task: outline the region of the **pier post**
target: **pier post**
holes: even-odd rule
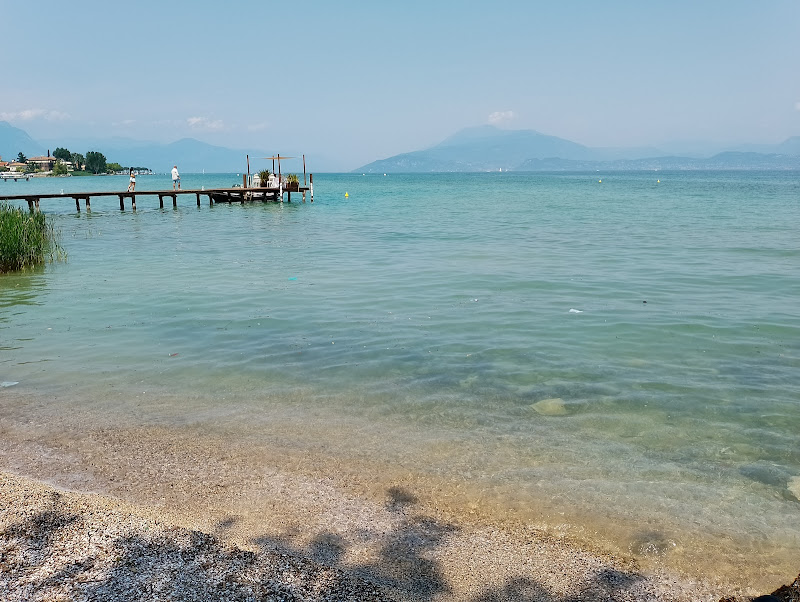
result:
[[[306,201],[306,192],[307,191],[303,190],[302,195],[302,200],[304,204]]]
[[[119,195],[120,209],[122,211],[124,211],[124,197],[123,195]]]
[[[76,209],[79,214],[80,212],[80,199],[79,197],[75,197]]]
[[[32,213],[34,209],[34,204],[32,199],[27,199],[27,201],[29,208],[29,209]]]
[[[172,197],[173,201],[173,208],[176,209],[177,207],[177,195],[175,194],[174,193]]]
[[[35,200],[35,207],[37,212],[41,211],[40,210],[39,204],[39,200],[38,196]]]
[[[132,208],[135,212],[136,208],[136,195],[134,194],[131,195]]]
[[[309,183],[310,189],[310,200],[312,204],[314,202],[313,181],[313,174],[309,174],[309,178],[310,185]]]
[[[164,207],[163,199],[163,195],[162,194],[158,194],[159,198],[160,208],[163,209]]]
[[[85,206],[87,213],[91,210],[90,203],[90,198],[91,197],[87,196],[85,198]]]
[[[198,207],[200,207],[200,193],[196,193],[197,208]]]

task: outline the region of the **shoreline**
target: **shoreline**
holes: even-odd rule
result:
[[[666,573],[645,575],[632,559],[580,549],[571,541],[533,529],[511,533],[498,529],[446,523],[416,511],[414,496],[401,489],[393,490],[382,509],[351,499],[349,511],[360,511],[356,519],[362,550],[349,547],[347,530],[339,531],[334,520],[353,522],[347,511],[331,518],[329,532],[303,532],[304,510],[299,510],[294,532],[273,538],[263,537],[242,546],[240,536],[227,534],[235,522],[234,516],[214,523],[200,513],[134,504],[104,495],[63,490],[44,483],[0,471],[0,542],[3,562],[0,580],[12,599],[88,599],[97,594],[108,595],[132,587],[171,599],[190,599],[192,595],[273,595],[280,599],[325,600],[502,600],[537,599],[558,600],[715,601],[732,593],[706,583],[686,581]],[[324,494],[330,495],[325,483],[317,483]],[[306,547],[294,542],[308,537]],[[377,554],[368,551],[376,543]]]
[[[84,522],[102,533],[104,518],[94,518],[94,508],[159,521],[158,529],[177,528],[200,534],[244,554],[266,555],[281,554],[318,564],[379,589],[396,600],[510,600],[543,597],[548,600],[590,600],[699,601],[717,602],[723,596],[756,596],[755,584],[740,579],[737,584],[713,574],[695,578],[677,573],[660,554],[638,558],[615,547],[598,532],[580,532],[581,522],[557,524],[531,520],[505,520],[458,485],[422,479],[411,468],[325,455],[326,449],[312,449],[275,424],[270,441],[236,440],[228,432],[217,432],[200,423],[182,425],[121,425],[118,416],[86,429],[87,415],[43,412],[34,397],[33,403],[2,404],[5,410],[0,421],[0,508],[11,508],[3,516],[3,529],[40,509],[59,491],[60,498],[83,504]],[[18,497],[19,486],[8,487],[16,478],[38,493],[31,498]],[[86,560],[79,546],[66,554],[72,564]],[[116,513],[109,519],[115,534],[122,527]],[[141,526],[134,536],[141,539],[150,527]],[[226,551],[216,561],[227,567]],[[625,524],[612,524],[610,529],[626,529]]]

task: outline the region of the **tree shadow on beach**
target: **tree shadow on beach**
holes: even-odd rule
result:
[[[458,530],[453,525],[411,512],[411,508],[417,501],[415,496],[402,488],[392,487],[387,492],[386,509],[394,516],[396,527],[385,533],[361,532],[357,534],[358,542],[348,542],[342,535],[332,532],[323,532],[316,535],[306,547],[298,547],[293,544],[293,532],[283,537],[265,536],[253,539],[263,550],[279,550],[293,554],[308,557],[319,563],[339,568],[354,576],[394,592],[401,597],[425,601],[450,591],[439,562],[428,557],[433,550],[450,534]],[[371,545],[376,549],[372,560],[344,566],[344,558],[350,547],[356,544]]]
[[[330,599],[379,601],[391,599],[377,588],[342,572],[302,558],[278,553],[258,554],[223,545],[212,535],[180,528],[156,528],[140,523],[133,529],[118,528],[113,524],[99,524],[96,520],[61,508],[61,497],[56,492],[47,508],[37,508],[35,512],[0,531],[0,589],[9,600],[43,601],[48,600],[163,600],[178,601],[215,600],[238,601],[267,600],[315,600]]]
[[[418,501],[412,493],[399,487],[392,487],[387,492],[386,508],[395,519],[393,529],[385,533],[364,532],[358,541],[348,540],[340,534],[332,532],[320,532],[304,547],[295,545],[294,541],[302,535],[299,531],[289,532],[282,536],[260,537],[252,540],[265,550],[279,550],[311,558],[319,563],[340,568],[344,571],[387,589],[401,599],[420,601],[439,599],[456,599],[453,587],[447,580],[441,563],[433,558],[435,549],[445,543],[447,538],[458,531],[457,527],[414,512],[414,506]],[[569,593],[558,592],[526,576],[513,576],[497,587],[487,586],[480,594],[459,598],[470,602],[561,602],[639,600],[655,600],[643,587],[636,587],[644,582],[644,577],[636,573],[623,572],[609,567],[605,567],[584,581],[565,585]],[[359,564],[345,563],[351,547],[372,544],[376,550],[371,561]]]
[[[510,579],[502,586],[497,588],[489,588],[484,592],[471,599],[470,602],[582,602],[586,601],[613,602],[620,600],[641,600],[649,599],[631,595],[627,591],[644,578],[639,574],[622,572],[611,569],[604,569],[594,576],[588,582],[584,583],[573,592],[568,594],[559,594],[531,579],[519,577]]]
[[[222,544],[214,535],[175,527],[167,528],[122,513],[110,518],[65,502],[56,492],[44,503],[25,505],[7,514],[18,518],[0,531],[0,590],[8,600],[44,601],[159,600],[183,601],[196,600],[346,600],[359,601],[456,599],[453,587],[447,582],[441,565],[431,554],[458,530],[455,526],[412,512],[417,499],[404,489],[390,488],[386,508],[394,516],[394,527],[385,533],[361,533],[361,543],[332,532],[317,533],[305,547],[292,547],[292,537],[258,538],[262,549],[258,554]],[[642,575],[605,566],[583,581],[562,584],[559,591],[527,576],[513,576],[497,586],[488,586],[477,594],[457,599],[472,602],[508,602],[654,601],[659,599]],[[345,564],[351,547],[371,540],[377,552],[363,563]],[[800,576],[795,583],[773,593],[779,601],[800,600]],[[228,518],[216,525],[220,530],[232,526],[236,519]]]

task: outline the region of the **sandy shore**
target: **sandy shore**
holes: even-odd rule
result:
[[[715,602],[726,596],[739,601],[766,592],[677,575],[656,560],[647,565],[588,534],[583,538],[567,525],[561,529],[529,522],[505,523],[458,492],[394,466],[383,466],[374,458],[367,466],[298,444],[298,435],[279,428],[282,439],[244,439],[200,425],[178,426],[99,424],[93,411],[93,425],[78,412],[46,416],[52,405],[19,399],[0,403],[0,572],[0,588],[9,600],[401,600],[491,602],[505,600],[572,602],[582,601]]]
[[[568,542],[540,532],[515,533],[446,524],[414,512],[414,499],[398,489],[384,507],[370,509],[368,501],[348,509],[347,516],[328,516],[330,531],[304,533],[310,539],[306,548],[295,547],[299,537],[263,541],[254,549],[247,550],[230,543],[238,537],[224,537],[227,525],[214,525],[215,535],[191,527],[207,524],[207,517],[176,513],[168,509],[136,505],[106,496],[65,491],[26,478],[0,473],[0,590],[5,591],[7,600],[364,600],[577,601],[581,600],[658,601],[720,600],[720,592],[707,585],[686,582],[666,575],[643,575],[631,560],[579,550]],[[319,483],[323,493],[330,494],[325,483]],[[345,522],[356,529],[339,530]]]

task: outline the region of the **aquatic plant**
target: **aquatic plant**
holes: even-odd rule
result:
[[[48,223],[44,214],[37,212],[29,212],[5,203],[0,203],[0,273],[15,271],[41,264],[48,258],[52,260],[56,258],[63,259],[66,255],[58,243],[56,234],[52,225]]]

